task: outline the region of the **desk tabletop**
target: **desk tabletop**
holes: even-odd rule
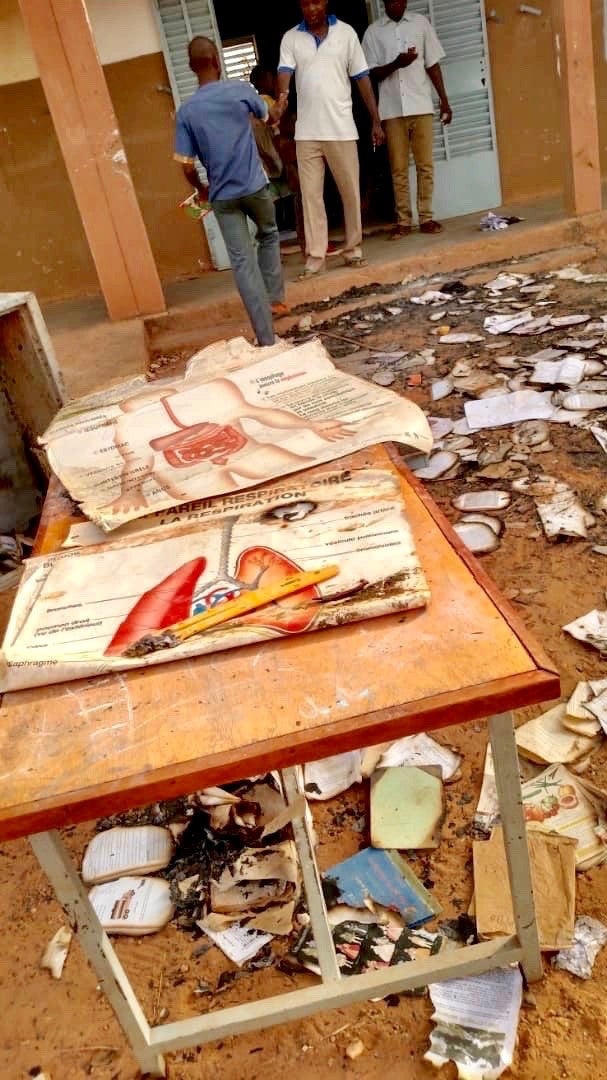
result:
[[[403,494],[418,553],[432,593],[428,608],[333,629],[125,673],[7,694],[0,710],[0,840],[58,827],[281,767],[559,697],[559,680],[553,666],[473,557],[468,553],[421,484],[401,466]],[[51,487],[41,529],[40,551],[55,550],[66,531],[66,503],[56,485]],[[389,454],[396,463],[400,459],[390,448],[378,447],[356,454],[356,465],[378,468]]]

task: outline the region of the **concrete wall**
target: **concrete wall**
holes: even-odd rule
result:
[[[0,232],[0,291],[33,290],[41,300],[99,293],[98,281],[35,64],[16,0],[0,0],[0,198],[5,226]],[[162,280],[200,273],[200,261],[208,266],[208,252],[198,226],[178,210],[178,203],[189,191],[173,158],[174,109],[150,0],[88,0],[88,11],[123,139],[134,184]]]
[[[542,9],[542,16],[523,15],[519,12],[520,0],[490,0],[485,9],[495,11],[499,21],[488,20],[488,31],[498,142],[504,201],[509,202],[532,196],[556,193],[562,190],[561,106],[554,47],[550,0],[538,0],[532,5]],[[607,173],[607,64],[605,58],[603,0],[592,0],[595,65],[603,176]]]
[[[5,227],[0,231],[0,290],[33,289],[43,300],[98,292],[97,279],[16,0],[0,0],[0,203]],[[209,259],[200,229],[176,209],[187,189],[172,158],[173,109],[164,62],[150,0],[87,0],[88,10],[126,149],[137,194],[163,281],[196,274]],[[559,192],[562,187],[561,113],[550,12],[552,0],[536,0],[543,13],[538,17],[519,14],[520,0],[487,0],[487,9],[495,11],[500,21],[489,20],[488,31],[504,202]],[[603,0],[592,0],[596,74],[603,174],[607,174],[607,74],[603,22]],[[234,10],[228,0],[216,0],[220,24],[226,37]],[[261,33],[263,19],[258,10],[255,23]],[[273,12],[279,0],[267,0]]]

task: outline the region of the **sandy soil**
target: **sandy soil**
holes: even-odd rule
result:
[[[0,995],[0,1077],[16,1080],[41,1067],[52,1080],[69,1080],[89,1076],[105,1080],[129,1080],[139,1075],[120,1030],[75,942],[60,983],[38,968],[43,950],[63,916],[25,840],[0,847],[0,903],[4,925]],[[372,1080],[423,1080],[435,1076],[450,1080],[457,1075],[451,1064],[439,1073],[422,1060],[431,1027],[428,998],[401,998],[394,1004],[370,1003],[170,1056],[168,1075],[174,1080],[220,1076],[224,1080],[253,1080],[296,1072],[302,1080],[314,1080],[340,1074]],[[581,679],[606,675],[602,658],[562,633],[561,625],[595,607],[603,607],[607,560],[591,551],[593,543],[607,543],[607,515],[599,512],[589,541],[546,542],[530,499],[517,495],[503,516],[506,528],[499,551],[483,558],[484,566],[518,607],[523,618],[560,667],[565,694]],[[546,978],[528,994],[520,1021],[518,1050],[511,1075],[519,1080],[578,1080],[607,1076],[603,1050],[607,1036],[607,949],[602,951],[589,983],[546,967]],[[193,956],[197,943],[171,925],[162,934],[138,941],[119,941],[117,947],[149,1020],[182,1018],[198,1010],[212,1009],[314,983],[313,976],[287,975],[274,968],[244,976],[219,995],[198,997],[194,992],[200,979],[215,983],[220,972],[231,966],[214,947],[200,958]],[[446,918],[466,910],[472,891],[470,822],[479,792],[486,739],[485,723],[447,729],[439,737],[464,755],[463,777],[447,789],[448,815],[438,851],[411,857],[413,868],[442,902]],[[589,433],[552,425],[553,451],[530,463],[572,484],[591,511],[607,488],[606,458]],[[365,846],[366,834],[351,827],[366,811],[368,792],[361,787],[315,810],[322,868]],[[407,308],[404,315],[376,325],[364,346],[414,349],[435,344],[428,310]],[[607,866],[578,876],[577,914],[607,917]],[[432,493],[451,520],[458,518],[450,499],[463,490],[510,486],[508,482],[479,481],[473,468],[456,479],[432,484]],[[559,310],[603,312],[602,288],[559,284]],[[470,345],[439,350],[439,362],[425,372],[421,387],[407,388],[405,375],[394,384],[429,408],[429,382],[461,356],[472,354]],[[607,742],[593,757],[587,775],[607,789]],[[456,394],[431,408],[434,415],[462,416],[464,400]],[[476,330],[484,314],[463,309],[459,319],[448,318],[454,330]],[[79,856],[93,828],[85,825],[65,833],[71,850]],[[345,1048],[354,1037],[363,1039],[366,1051],[355,1063],[345,1058]],[[531,352],[544,346],[544,339],[528,338],[507,352]],[[493,445],[503,434],[495,433],[480,441]],[[520,721],[533,714],[528,709],[517,716]],[[341,352],[334,340],[330,351]]]

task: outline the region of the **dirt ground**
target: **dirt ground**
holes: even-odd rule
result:
[[[130,1080],[139,1074],[112,1013],[104,1001],[76,943],[72,947],[60,982],[38,968],[43,948],[62,922],[62,913],[25,840],[0,847],[0,902],[4,926],[0,994],[0,1077],[12,1080],[34,1074],[38,1066],[52,1080],[70,1080],[90,1076],[103,1080]],[[510,599],[561,671],[564,697],[581,680],[606,675],[604,659],[563,633],[561,626],[595,607],[604,608],[607,558],[592,552],[593,544],[607,544],[607,514],[596,509],[598,498],[607,492],[607,459],[590,432],[551,424],[552,451],[529,461],[530,472],[545,471],[570,484],[598,520],[588,539],[549,543],[544,537],[531,499],[517,494],[502,516],[506,527],[498,551],[483,557],[483,565]],[[429,998],[400,997],[397,1001],[365,1004],[169,1056],[168,1075],[174,1080],[189,1080],[217,1076],[224,1080],[253,1080],[292,1073],[305,1080],[341,1074],[373,1080],[427,1080],[434,1076],[452,1080],[457,1074],[453,1064],[438,1072],[423,1060],[431,1027]],[[607,1037],[607,947],[596,962],[592,979],[585,983],[544,963],[547,977],[527,994],[521,1016],[515,1063],[509,1075],[520,1080],[583,1080],[607,1076],[604,1048]],[[214,948],[195,958],[196,941],[173,925],[151,938],[116,943],[148,1019],[180,1019],[197,1011],[215,1009],[315,983],[312,975],[287,975],[275,968],[246,974],[220,994],[198,997],[194,992],[200,979],[215,984],[220,972],[233,966]],[[406,855],[415,871],[438,898],[448,919],[466,910],[472,894],[470,826],[480,787],[487,735],[485,722],[443,730],[438,737],[463,755],[462,778],[446,788],[448,813],[437,852]],[[462,417],[464,399],[458,393],[430,406],[429,383],[447,372],[458,358],[475,356],[492,366],[499,352],[484,353],[482,345],[438,347],[429,308],[406,306],[402,315],[371,323],[372,333],[361,338],[364,347],[414,350],[436,347],[437,362],[422,370],[421,386],[408,386],[409,372],[397,376],[394,388],[411,396],[434,416]],[[359,787],[315,809],[321,869],[364,847],[368,834],[352,827],[367,811],[368,788]],[[452,522],[458,518],[450,502],[461,491],[511,487],[510,481],[478,480],[475,467],[464,466],[458,478],[431,484],[431,492]],[[607,866],[578,875],[577,913],[607,919]],[[598,318],[604,311],[604,287],[557,282],[558,314],[585,310]],[[459,314],[445,319],[454,330],[478,331],[486,311],[447,305]],[[607,790],[607,740],[593,756],[586,775]],[[530,353],[553,343],[557,336],[521,338],[503,352]],[[70,850],[80,856],[93,825],[65,831]],[[323,329],[357,338],[353,323],[321,322],[332,314],[328,310],[313,319]],[[362,1039],[366,1052],[353,1063],[344,1054],[353,1037]],[[367,313],[381,312],[382,295],[359,297]],[[349,345],[327,337],[324,342],[336,356],[353,351]],[[478,437],[479,445],[494,445],[509,432],[503,430]],[[540,710],[522,710],[516,720],[527,719]]]

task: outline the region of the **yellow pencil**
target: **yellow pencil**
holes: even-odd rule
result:
[[[246,591],[235,599],[219,605],[216,609],[199,614],[153,633],[148,633],[126,649],[124,655],[128,657],[140,657],[164,648],[171,648],[208,629],[250,612],[275,601],[331,579],[339,573],[339,566],[331,565],[312,571],[300,571],[278,583]]]

